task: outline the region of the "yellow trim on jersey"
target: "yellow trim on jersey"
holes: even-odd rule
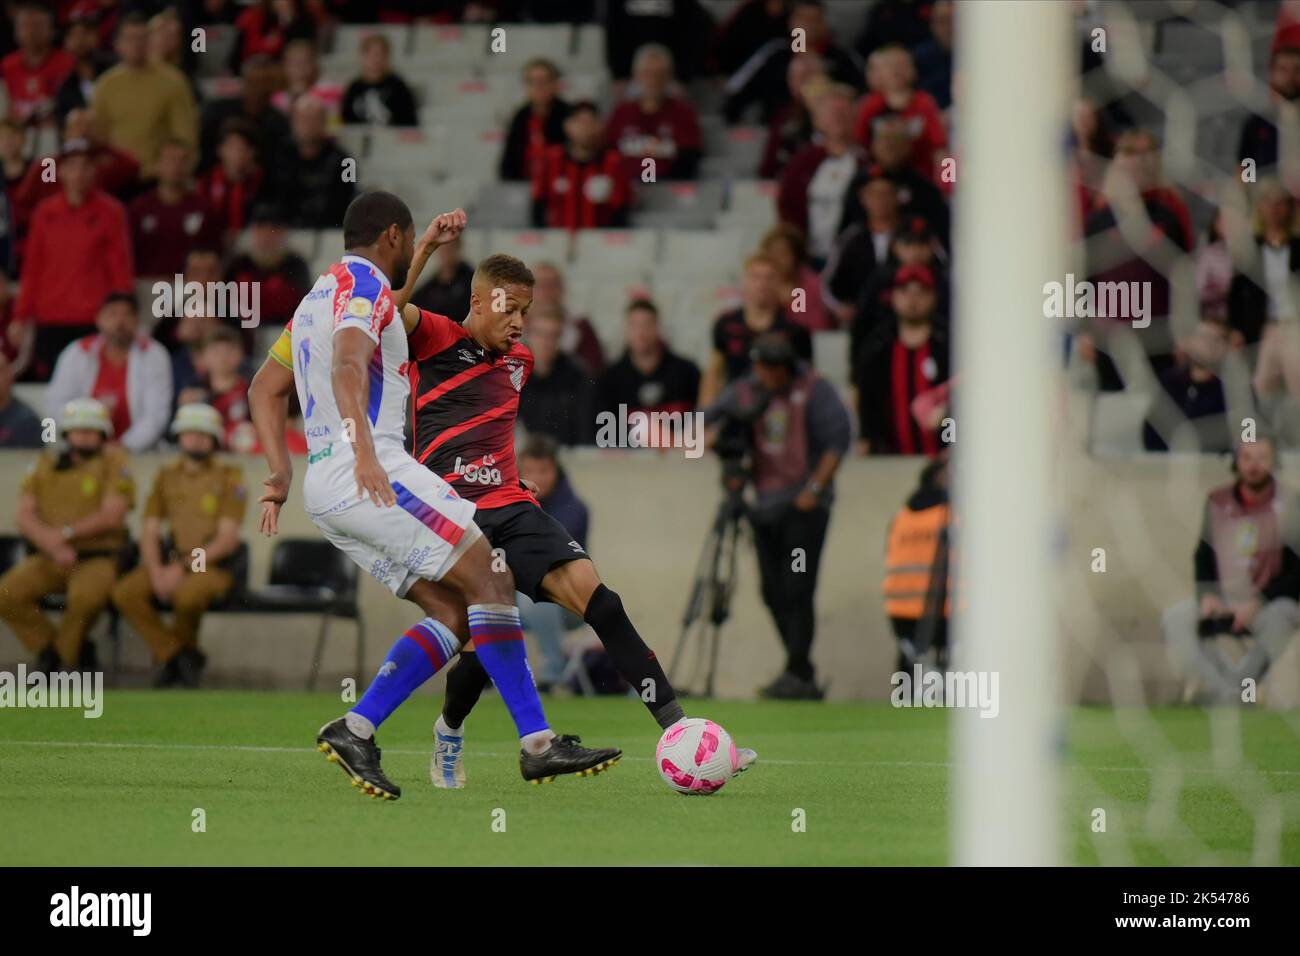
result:
[[[287,326],[267,352],[269,356],[288,370],[293,371],[292,348],[292,335],[290,330]]]

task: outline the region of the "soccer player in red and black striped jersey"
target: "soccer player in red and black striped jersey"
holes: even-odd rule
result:
[[[501,548],[518,590],[537,601],[551,601],[582,617],[596,632],[623,678],[639,692],[658,723],[666,729],[685,716],[661,665],[628,618],[618,594],[602,583],[587,552],[558,521],[542,510],[531,490],[519,478],[513,441],[520,394],[532,369],[532,354],[521,342],[525,317],[532,302],[533,274],[522,261],[506,255],[491,255],[479,264],[471,285],[471,310],[463,323],[422,311],[409,340],[411,358],[418,363],[418,383],[414,391],[414,457],[448,482],[459,495],[476,503],[475,521],[495,550]],[[434,785],[454,788],[464,785],[458,758],[463,747],[462,724],[489,680],[474,654],[463,653],[449,673],[443,712],[435,728]],[[753,751],[738,751],[738,771],[757,759]],[[452,621],[458,612],[453,598],[438,619]],[[424,263],[417,253],[408,287]]]

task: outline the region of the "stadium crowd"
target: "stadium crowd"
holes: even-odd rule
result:
[[[254,362],[312,284],[315,265],[290,242],[294,233],[334,234],[359,185],[356,128],[419,137],[428,120],[426,83],[405,73],[394,31],[490,24],[603,24],[604,46],[600,82],[573,94],[562,57],[530,56],[517,74],[517,107],[499,127],[496,173],[501,189],[527,184],[526,226],[572,234],[655,224],[650,194],[732,184],[720,142],[755,140],[756,173],[767,185],[744,202],[771,202],[740,263],[724,264],[739,280],[712,316],[704,350],[673,347],[684,330],[650,290],[629,290],[616,316],[587,314],[569,298],[565,261],[530,260],[538,283],[525,337],[536,363],[520,402],[524,429],[568,445],[593,444],[601,410],[686,411],[710,406],[752,371],[755,340],[776,332],[808,363],[818,341],[847,341],[826,376],[849,384],[858,454],[940,456],[956,390],[950,353],[950,206],[959,151],[952,122],[954,6],[951,0],[876,0],[850,32],[833,28],[830,5],[814,0],[599,2],[592,0],[63,0],[17,3],[0,20],[0,72],[7,101],[0,127],[0,447],[40,446],[43,414],[57,418],[70,400],[96,398],[110,413],[113,445],[135,453],[166,443],[174,409],[203,404],[219,413],[224,447],[256,453],[246,394]],[[1149,325],[1134,310],[1081,320],[1068,347],[1110,392],[1153,378],[1168,398],[1152,407],[1145,445],[1163,450],[1187,421],[1204,451],[1231,447],[1225,367],[1241,366],[1260,412],[1284,444],[1299,441],[1300,184],[1278,150],[1285,118],[1300,108],[1300,15],[1283,3],[1265,77],[1270,96],[1239,130],[1240,152],[1259,172],[1239,202],[1205,212],[1162,173],[1160,132],[1133,95],[1118,94],[1080,29],[1082,86],[1069,135],[1077,234],[1086,241],[1089,279],[1150,283]],[[459,243],[443,248],[414,302],[457,319],[467,311],[473,262]],[[1172,331],[1173,263],[1192,256],[1201,321],[1189,339]],[[186,292],[193,285],[257,290],[255,319]],[[338,73],[330,56],[346,30],[361,30],[353,72]],[[12,382],[46,383],[46,409],[30,409],[13,393]],[[1155,228],[1143,240],[1121,227],[1135,204]],[[1138,370],[1124,356],[1134,335],[1146,360]],[[194,38],[229,37],[220,54]]]

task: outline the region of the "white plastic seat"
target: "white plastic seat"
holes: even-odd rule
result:
[[[643,282],[654,271],[659,237],[653,230],[588,230],[577,233],[574,246],[574,258],[569,270],[570,274],[590,278],[626,282]]]
[[[658,273],[665,275],[703,277],[719,281],[728,281],[738,275],[743,258],[750,250],[742,232],[733,230],[666,230],[663,235]]]

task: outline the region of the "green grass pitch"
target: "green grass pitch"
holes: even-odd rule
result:
[[[168,692],[109,690],[101,719],[84,719],[78,711],[0,710],[0,860],[11,865],[282,865],[941,864],[948,861],[949,755],[946,712],[865,704],[796,704],[691,700],[687,710],[718,721],[761,754],[759,765],[712,797],[678,797],[660,781],[651,761],[658,732],[637,700],[548,698],[547,712],[558,731],[581,733],[588,744],[622,746],[625,760],[606,774],[534,787],[520,780],[512,725],[496,697],[486,697],[468,724],[466,791],[436,791],[428,781],[429,735],[437,701],[426,694],[409,701],[378,733],[386,771],[404,790],[395,804],[366,799],[313,747],[316,727],[344,710],[336,696],[236,691]],[[1114,711],[1084,708],[1073,711],[1064,735],[1062,813],[1069,830],[1064,845],[1072,863],[1300,863],[1300,736],[1285,716],[1259,712],[1241,713],[1239,769],[1221,769],[1212,759],[1210,717],[1191,709],[1142,712],[1143,728],[1126,736]],[[1094,807],[1107,809],[1107,834],[1089,830]],[[206,832],[192,832],[195,808],[205,811]],[[795,810],[803,810],[807,829],[794,833]],[[1159,745],[1135,752],[1128,737]]]

